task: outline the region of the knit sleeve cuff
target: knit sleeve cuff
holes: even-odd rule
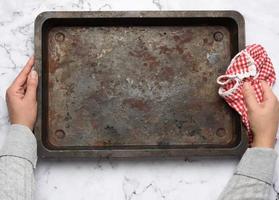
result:
[[[241,175],[253,178],[260,180],[269,184],[272,184],[273,175],[276,161],[277,157],[277,153],[275,150],[267,148],[249,148],[245,153],[242,158],[236,170],[235,174]]]
[[[36,167],[37,159],[37,145],[35,137],[33,133],[28,127],[22,125],[16,124],[12,124],[9,129],[6,140],[1,150],[0,151],[0,157],[5,156],[12,156],[21,158],[25,159],[30,162],[33,166],[34,169]]]

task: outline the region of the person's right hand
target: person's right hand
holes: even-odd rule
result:
[[[251,147],[261,147],[274,148],[275,140],[278,127],[279,113],[279,104],[277,98],[274,94],[269,86],[265,81],[261,81],[263,92],[263,98],[264,96],[263,102],[259,103],[257,102],[254,90],[250,83],[246,82],[244,83],[243,90],[244,99],[246,103],[248,111],[248,117],[250,124],[252,130],[254,134],[254,139]]]

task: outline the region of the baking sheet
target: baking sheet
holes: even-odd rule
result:
[[[244,24],[242,16],[238,13],[230,11],[191,12],[46,12],[37,17],[35,30],[36,62],[42,80],[39,90],[39,117],[35,131],[37,138],[40,142],[40,155],[46,157],[114,157],[218,155],[240,155],[245,150],[247,142],[239,117],[217,94],[218,87],[215,82],[217,77],[224,72],[230,60],[238,51],[244,47]]]

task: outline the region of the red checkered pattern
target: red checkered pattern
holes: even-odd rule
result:
[[[254,45],[247,46],[246,49],[237,54],[232,61],[225,74],[217,78],[217,82],[222,86],[219,89],[219,94],[224,98],[226,102],[242,116],[242,120],[248,131],[249,143],[251,144],[253,140],[253,134],[250,127],[247,114],[247,108],[245,104],[242,91],[243,83],[247,81],[251,83],[255,91],[257,100],[258,102],[262,102],[263,98],[263,94],[261,85],[260,80],[264,80],[271,86],[273,85],[276,79],[274,68],[272,63],[265,50],[261,45],[253,44]]]

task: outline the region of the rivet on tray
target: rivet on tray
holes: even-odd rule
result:
[[[59,32],[55,34],[55,40],[59,42],[63,42],[65,38],[65,35],[63,33]]]
[[[226,132],[227,131],[223,128],[218,128],[216,132],[216,135],[220,137],[221,137],[225,136]]]
[[[217,41],[222,41],[224,36],[223,33],[222,33],[218,31],[214,33],[214,40]]]
[[[65,136],[65,132],[63,130],[59,129],[60,130],[56,130],[55,133],[56,137],[60,139],[63,139]]]

